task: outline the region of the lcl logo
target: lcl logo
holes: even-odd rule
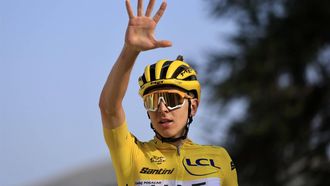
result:
[[[204,158],[196,159],[194,163],[191,162],[191,159],[187,158],[188,159],[184,159],[186,160],[186,164],[189,166],[210,166],[220,169],[220,167],[216,166],[213,159],[208,159]]]
[[[196,159],[184,158],[182,162],[185,169],[189,174],[196,176],[203,176],[213,174],[218,172],[221,168],[218,166],[216,166],[216,164],[214,160],[213,159],[201,158]],[[205,167],[210,167],[208,168]]]

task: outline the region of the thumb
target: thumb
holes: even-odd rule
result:
[[[161,48],[165,47],[169,47],[172,46],[172,42],[168,40],[161,40],[157,41],[157,47],[163,47]]]

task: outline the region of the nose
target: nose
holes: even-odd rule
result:
[[[163,112],[161,113],[166,112],[164,113],[168,112],[169,112],[169,111],[164,102],[162,101],[161,100],[158,106],[158,110],[157,108],[158,112]]]

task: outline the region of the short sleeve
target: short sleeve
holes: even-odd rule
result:
[[[103,131],[106,143],[110,151],[112,162],[113,163],[117,178],[118,181],[122,180],[122,178],[128,178],[132,176],[132,171],[130,171],[132,167],[133,163],[132,164],[132,159],[134,152],[137,147],[137,145],[135,142],[135,137],[129,132],[126,121],[123,124],[118,127],[114,129],[110,129],[103,127]],[[119,181],[118,184],[120,185]]]
[[[223,165],[224,170],[225,174],[224,182],[224,186],[238,186],[238,184],[237,173],[235,165],[227,151],[223,148],[222,147],[223,155],[224,155],[226,160]]]

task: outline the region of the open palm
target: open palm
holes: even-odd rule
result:
[[[125,40],[126,45],[131,47],[138,51],[143,51],[157,48],[162,47],[167,47],[171,46],[171,42],[166,40],[156,40],[154,34],[156,26],[164,12],[166,8],[166,3],[167,2],[163,1],[159,9],[153,18],[150,17],[153,7],[155,3],[155,0],[150,0],[146,12],[144,16],[143,11],[143,0],[138,0],[137,16],[134,16],[132,8],[129,0],[126,0],[126,6],[129,17],[129,21],[126,33]]]

